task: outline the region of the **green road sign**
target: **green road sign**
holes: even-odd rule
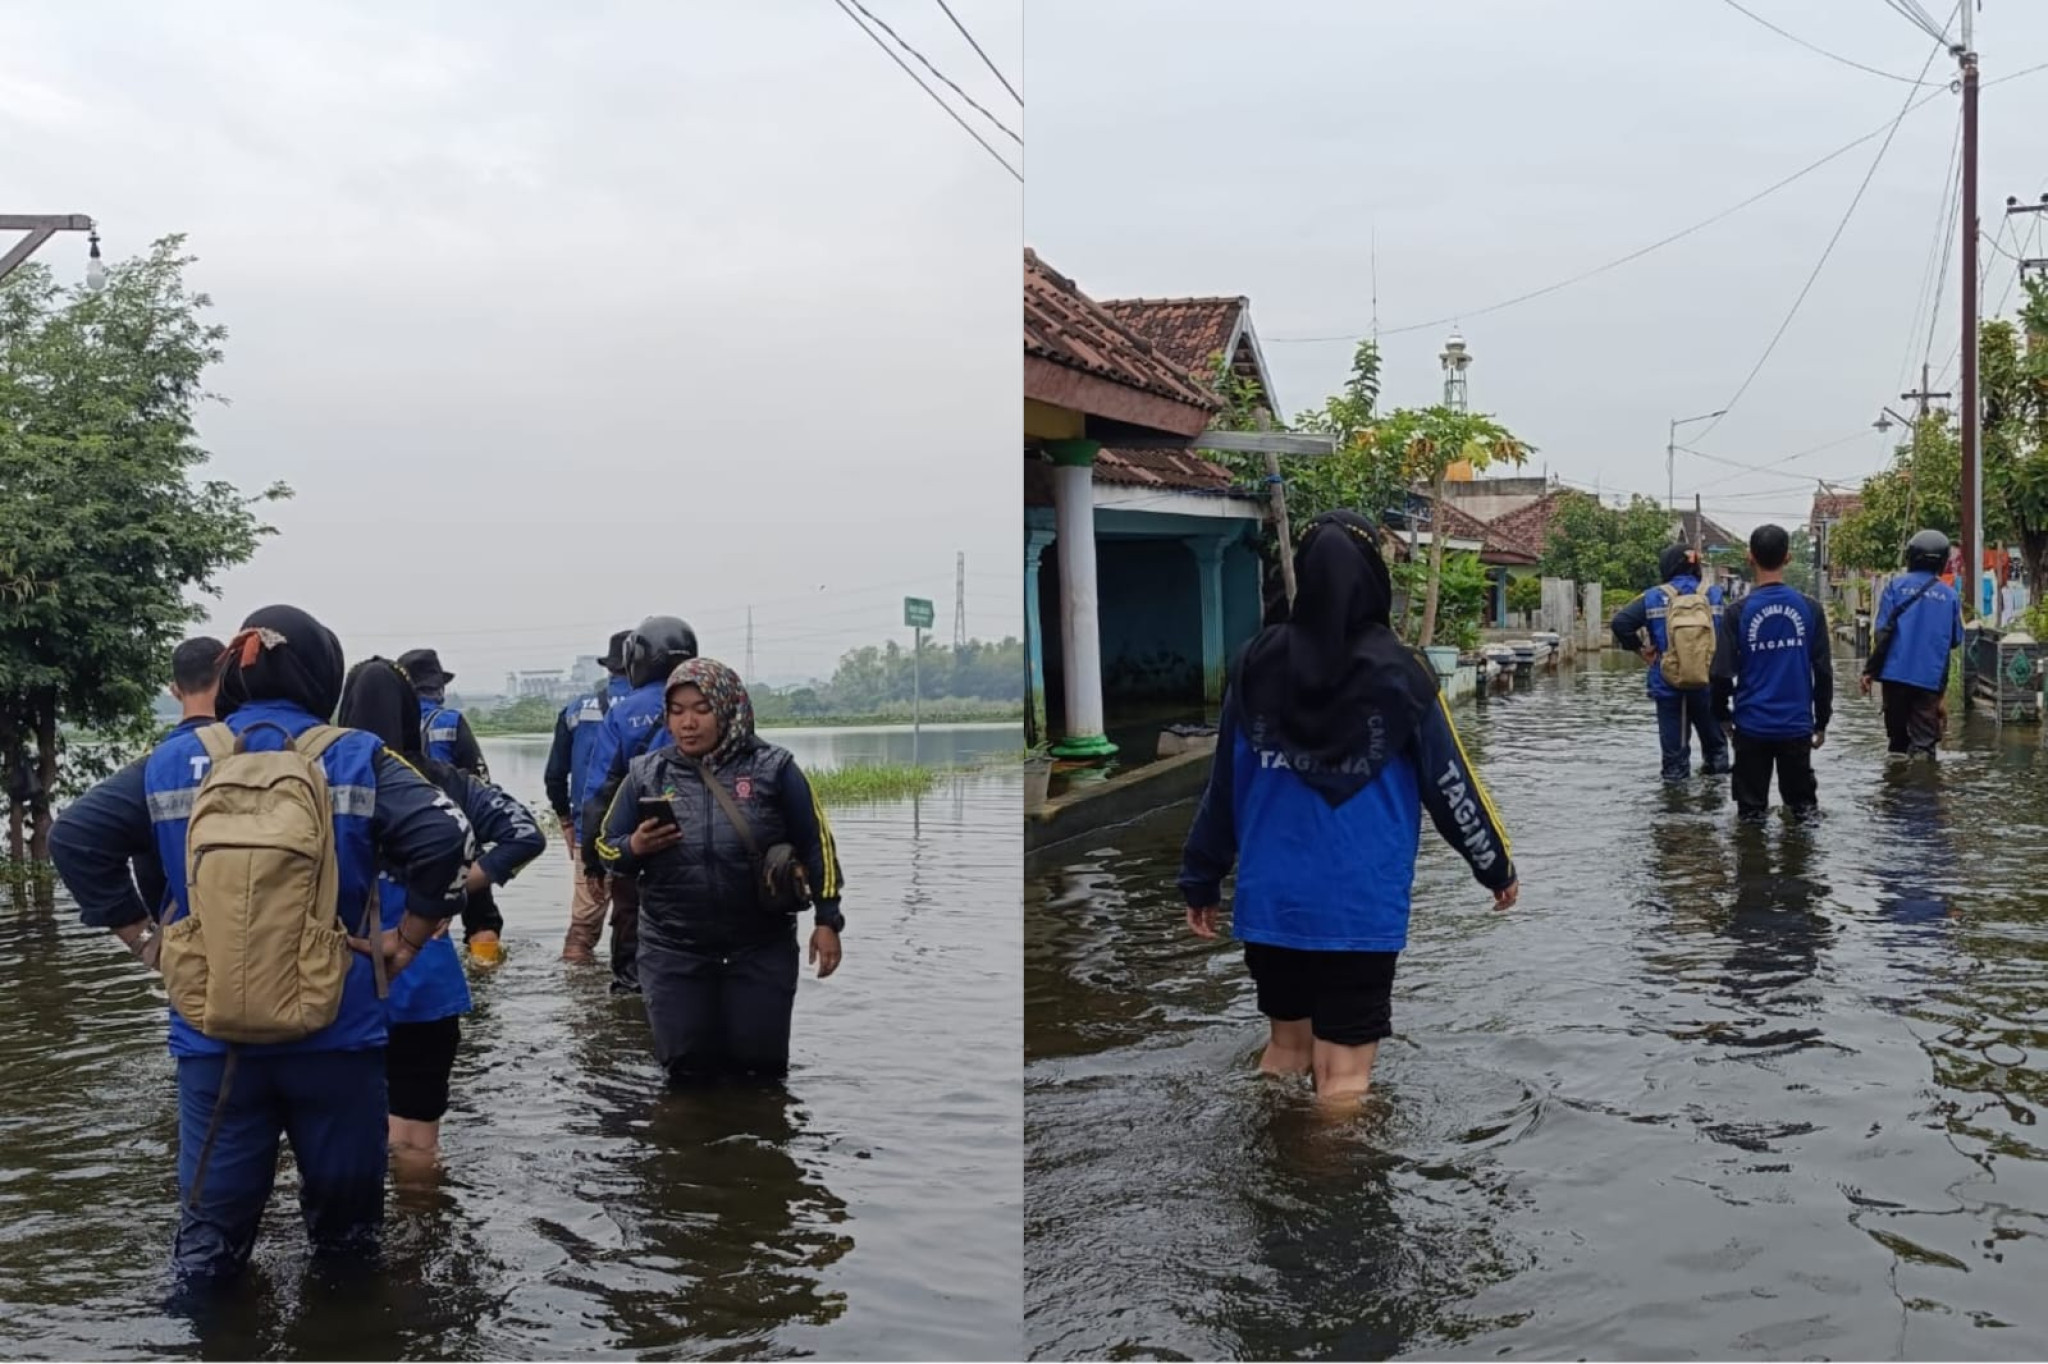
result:
[[[912,598],[906,598],[904,604],[904,622],[906,626],[918,629],[932,629],[935,619],[933,602],[929,600]]]

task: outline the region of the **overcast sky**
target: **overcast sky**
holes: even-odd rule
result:
[[[1374,234],[1388,404],[1424,405],[1442,394],[1437,355],[1452,323],[1391,335],[1400,326],[1454,316],[1474,353],[1470,400],[1540,447],[1534,466],[1592,485],[1664,495],[1667,421],[1726,407],[1786,316],[1880,148],[1875,139],[1726,221],[1601,277],[1497,313],[1479,309],[1598,265],[1716,214],[1890,120],[1920,90],[1806,51],[1717,0],[1463,0],[1455,4],[1306,0],[1254,9],[1220,0],[1032,0],[1026,29],[1031,103],[1027,239],[1093,296],[1247,295],[1288,416],[1315,404],[1344,381],[1354,341],[1371,330]],[[1912,386],[1928,346],[1923,294],[1959,121],[1960,97],[1942,92],[1905,119],[1840,243],[1775,353],[1718,428],[1681,428],[1681,443],[1775,471],[1753,475],[1680,454],[1675,487],[1739,531],[1763,519],[1804,518],[1815,477],[1858,477],[1881,465],[1889,447],[1869,424]],[[1986,234],[2002,231],[2006,195],[2032,200],[2048,187],[2048,71],[1992,86],[1997,77],[2048,61],[2048,4],[1990,0],[1977,20],[1983,64],[1981,201]],[[1845,58],[1911,79],[1936,45],[1880,0],[1743,0],[1746,8]],[[1953,259],[1931,356],[1938,377],[1956,350],[1958,293]],[[2007,289],[2012,262],[1986,250],[1991,304]],[[1951,79],[1955,62],[1939,55],[1927,78]],[[1778,467],[1786,457],[1847,436],[1846,442]]]
[[[1021,580],[1016,461],[1019,188],[829,0],[745,3],[144,4],[10,4],[0,54],[0,140],[6,147],[6,211],[93,214],[112,257],[182,230],[231,338],[211,383],[233,403],[203,417],[213,473],[253,490],[281,478],[298,490],[272,517],[281,533],[224,582],[216,633],[266,602],[301,603],[336,627],[352,658],[427,644],[479,691],[516,666],[561,667],[648,612],[673,611],[695,622],[707,653],[742,661],[746,606],[754,605],[762,675],[826,673],[843,649],[899,634],[905,593],[937,598],[940,634],[951,638],[956,551],[968,551],[968,626],[978,636],[1016,633]],[[934,3],[866,0],[871,9],[1013,127],[1016,107]],[[1014,83],[1022,63],[1019,0],[951,0],[958,14]],[[38,256],[61,272],[82,270],[84,243],[60,237]]]

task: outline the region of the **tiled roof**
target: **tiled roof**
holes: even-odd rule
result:
[[[1814,495],[1809,521],[1816,522],[1823,518],[1841,518],[1860,511],[1862,506],[1862,497],[1860,493],[1821,492]]]
[[[1247,301],[1240,298],[1187,298],[1179,299],[1117,299],[1100,301],[1102,309],[1133,333],[1149,341],[1157,351],[1187,375],[1207,387],[1211,380],[1210,358],[1228,349]]]
[[[1101,483],[1215,494],[1228,494],[1238,487],[1237,480],[1226,468],[1191,451],[1153,450],[1136,450],[1105,447],[1099,452],[1094,467],[1094,481]]]
[[[1435,504],[1435,514],[1448,538],[1481,541],[1481,559],[1525,561],[1532,564],[1540,557],[1540,552],[1503,530],[1499,522],[1483,522],[1464,511],[1447,498]]]
[[[1189,378],[1185,370],[1079,290],[1073,281],[1049,269],[1028,246],[1025,250],[1024,353],[1200,410],[1213,412],[1221,406],[1218,396]]]
[[[1557,490],[1546,494],[1535,501],[1495,519],[1490,525],[1496,533],[1524,546],[1539,558],[1547,547],[1549,532],[1564,497],[1585,495],[1566,490]]]
[[[1737,537],[1709,517],[1690,511],[1683,511],[1678,516],[1681,538],[1686,544],[1698,543],[1710,548],[1717,546],[1742,546],[1747,544],[1746,537]]]

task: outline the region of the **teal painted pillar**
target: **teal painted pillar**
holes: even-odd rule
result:
[[[1048,740],[1045,692],[1040,571],[1044,549],[1056,538],[1052,526],[1035,523],[1027,511],[1025,551],[1025,639],[1027,670],[1027,703],[1031,720],[1031,733],[1040,743]]]
[[[1213,721],[1220,716],[1226,666],[1225,649],[1223,561],[1228,542],[1226,538],[1200,537],[1184,541],[1193,554],[1198,568],[1202,638],[1202,660],[1205,718]]]
[[[1507,621],[1507,590],[1509,574],[1505,567],[1499,567],[1494,570],[1495,590],[1494,624],[1496,628],[1505,628]]]

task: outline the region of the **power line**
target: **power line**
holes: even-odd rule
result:
[[[1830,152],[1783,179],[1725,209],[1665,237],[1602,264],[1544,286],[1483,307],[1461,310],[1429,321],[1378,330],[1379,336],[1390,336],[1429,329],[1504,310],[1585,281],[1642,258],[1708,228],[1782,190],[1869,141],[1896,131],[1899,120],[1894,119]],[[1272,344],[1314,344],[1357,340],[1355,331],[1340,335],[1278,336],[1263,338]],[[1921,96],[1907,106],[1908,114],[1947,92],[1941,88]]]
[[[1885,0],[1888,6],[1938,42],[1946,44],[1946,29],[1936,27],[1931,16],[1921,9],[1916,0]],[[1962,0],[1964,4],[1974,0]]]
[[[1892,80],[1922,86],[1927,83],[1867,65],[1823,48],[1786,30],[1734,0],[1722,0],[1725,4],[1764,27],[1799,46],[1843,65]]]
[[[1814,267],[1770,341],[1732,397],[1723,404],[1720,412],[1695,439],[1702,442],[1740,402],[1768,362],[1799,312],[1854,215],[1906,116],[1916,105],[1910,92],[1894,119],[1868,169]],[[1942,48],[1931,48],[1920,72],[1922,79]]]
[[[1930,296],[1936,291],[1939,271],[1946,271],[1949,252],[1952,248],[1960,189],[1960,155],[1962,136],[1962,122],[1959,109],[1949,166],[1928,256],[1916,294],[1915,309],[1908,327],[1908,340],[1898,373],[1897,386],[1903,387],[1911,371],[1913,355],[1918,345],[1922,320],[1927,319]]]
[[[1850,434],[1805,449],[1767,464],[1750,463],[1685,446],[1675,447],[1686,453],[1716,463],[1755,473],[1774,474],[1786,465],[1815,454],[1821,453],[1864,438],[1868,433],[1862,429]]]
[[[916,59],[937,79],[952,89],[965,103],[978,112],[994,127],[1022,147],[1023,139],[965,91],[960,85],[942,72],[915,47],[902,38],[891,26],[877,16],[858,0],[848,0],[866,19],[887,34],[890,39]]]
[[[2015,235],[2015,243],[2020,248],[2020,259],[2024,260],[2033,249],[2041,227],[2040,217],[2036,216],[2029,228],[2027,239],[2021,242]],[[2014,288],[2021,278],[2024,271],[2017,264],[2009,276],[1994,314],[2002,314]],[[2001,224],[2002,231],[2010,226],[2009,216]]]
[[[933,89],[877,34],[867,27],[847,0],[834,0],[843,13],[887,55],[940,107],[1019,183],[1023,183],[1023,175],[1013,166]]]
[[[1024,101],[1021,95],[988,56],[963,23],[959,20],[945,0],[936,0],[939,5],[991,72],[1022,108]]]

